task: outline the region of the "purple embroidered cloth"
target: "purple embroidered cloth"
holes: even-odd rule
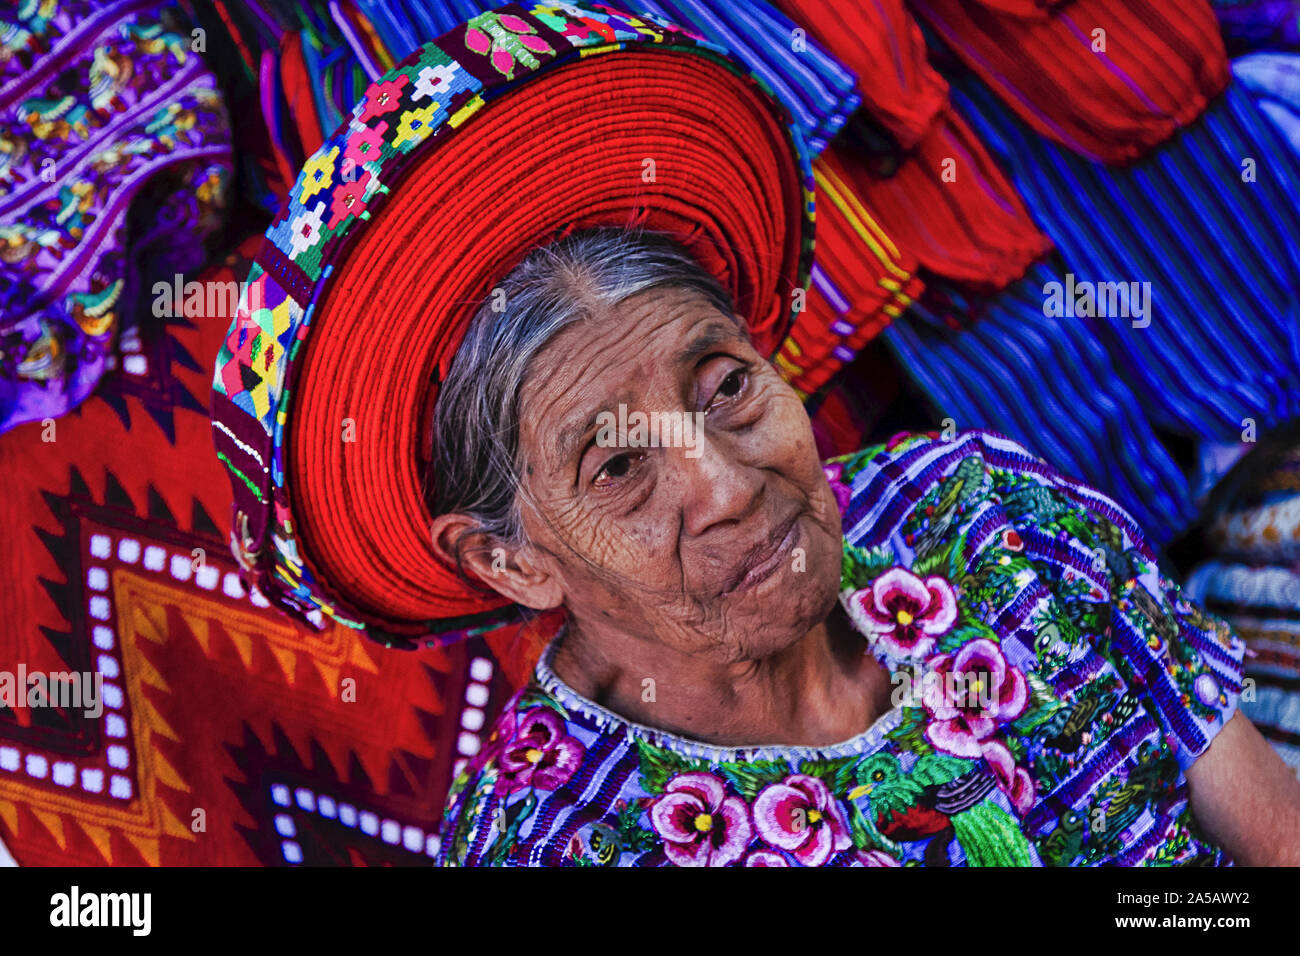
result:
[[[0,432],[27,422],[54,419],[84,401],[107,370],[118,364],[113,349],[121,333],[152,313],[154,284],[197,269],[206,257],[205,241],[220,225],[231,167],[229,126],[219,90],[198,53],[206,45],[161,4],[129,0],[113,3],[62,0],[27,4],[0,17]]]

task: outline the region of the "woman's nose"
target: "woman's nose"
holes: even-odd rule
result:
[[[668,448],[667,462],[679,477],[682,499],[681,503],[684,531],[691,536],[701,536],[716,526],[743,521],[755,511],[760,504],[763,479],[759,470],[739,461],[726,450],[725,446],[710,440],[705,429],[700,428],[695,436],[695,446]]]

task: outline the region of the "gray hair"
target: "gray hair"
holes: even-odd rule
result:
[[[534,359],[558,333],[577,322],[594,320],[632,296],[656,288],[673,288],[697,293],[739,324],[729,292],[670,236],[648,230],[605,227],[579,231],[531,251],[499,284],[477,310],[438,393],[433,421],[433,514],[460,513],[474,517],[477,527],[465,531],[484,533],[511,549],[525,543],[519,500],[527,497],[519,462],[520,395]],[[464,576],[458,539],[456,543],[458,571]]]

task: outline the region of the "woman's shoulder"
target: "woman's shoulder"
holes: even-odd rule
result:
[[[900,432],[881,442],[868,445],[857,451],[825,459],[824,467],[848,483],[859,485],[869,480],[911,487],[941,481],[959,469],[963,463],[975,458],[989,469],[1038,476],[1040,480],[1068,485],[1084,493],[1096,494],[1087,486],[1070,478],[1051,466],[1046,460],[1020,442],[996,432],[980,429],[946,429],[941,431],[915,432]]]
[[[1001,765],[1000,776],[1025,774],[1032,782],[1020,810],[1045,859],[1059,863],[1213,858],[1214,851],[1190,833],[1183,771],[1204,750],[1236,706],[1244,644],[1221,623],[1183,598],[1126,512],[1106,496],[1059,473],[1017,443],[985,432],[950,436],[911,436],[863,461],[849,482],[842,605],[884,663],[918,682],[927,742],[943,753],[980,753]],[[1163,831],[1184,834],[1178,840],[1161,839]]]
[[[923,546],[953,541],[967,526],[969,517],[987,513],[986,525],[1002,518],[1012,525],[1051,528],[1062,538],[1081,526],[1066,515],[1078,515],[1085,522],[1104,526],[1107,537],[1153,561],[1155,556],[1140,528],[1125,509],[1103,493],[1068,476],[1015,440],[982,429],[956,432],[901,433],[884,442],[826,460],[823,466],[841,509],[846,543],[856,549],[882,549],[910,556],[918,543]],[[976,525],[975,533],[989,529]]]

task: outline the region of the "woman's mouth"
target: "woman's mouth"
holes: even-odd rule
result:
[[[755,553],[739,567],[730,580],[724,593],[737,593],[750,590],[774,575],[784,563],[801,538],[801,532],[797,514],[784,522],[773,531],[771,545]]]

